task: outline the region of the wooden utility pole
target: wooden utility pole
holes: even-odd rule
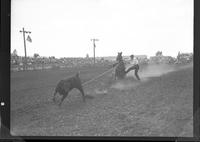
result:
[[[100,41],[97,39],[91,39],[92,42],[93,40],[93,46],[94,58],[94,65],[95,63],[95,47],[96,49],[95,41]]]
[[[26,48],[26,44],[25,33],[30,33],[28,34],[32,33],[29,31],[25,31],[23,27],[22,32],[21,30],[19,31],[23,33],[24,47],[25,57],[24,66],[24,70],[28,69],[27,68],[27,57]]]

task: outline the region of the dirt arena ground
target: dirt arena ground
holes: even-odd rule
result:
[[[12,135],[21,136],[180,136],[189,137],[193,136],[193,65],[184,66],[164,65],[150,65],[152,66],[141,67],[139,74],[141,77],[141,81],[137,81],[133,76],[134,72],[130,72],[125,80],[119,81],[114,81],[111,73],[107,74],[98,80],[84,86],[84,90],[86,94],[86,103],[83,102],[81,96],[77,90],[73,90],[65,100],[60,109],[52,100],[54,89],[59,80],[74,75],[77,71],[81,71],[80,75],[82,82],[89,80],[107,70],[109,68],[95,67],[83,68],[63,69],[38,71],[16,72],[11,73],[11,131]],[[60,97],[57,95],[57,102],[59,102]]]

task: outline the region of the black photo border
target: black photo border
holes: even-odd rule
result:
[[[82,137],[76,136],[77,137],[71,136],[21,136],[15,137],[17,136],[11,136],[10,131],[10,51],[11,39],[10,41],[11,35],[11,0],[1,0],[1,35],[0,58],[0,101],[5,102],[5,106],[0,106],[1,120],[0,137],[0,141],[1,139],[8,140],[15,140],[15,139],[24,141],[29,140],[45,140],[43,139],[50,140],[123,140],[146,141],[200,141],[200,96],[199,98],[200,92],[200,35],[200,23],[199,12],[200,0],[194,0],[194,26],[193,31],[194,41],[193,45],[194,61],[194,69],[193,73],[194,73],[193,81],[194,85],[193,106],[193,137],[86,137],[80,136]]]

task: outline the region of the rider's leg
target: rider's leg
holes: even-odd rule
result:
[[[135,71],[135,75],[138,80],[140,80],[140,78],[138,74],[139,69],[139,65],[136,65]]]
[[[134,66],[132,66],[129,68],[128,69],[126,72],[127,73],[131,71],[131,70],[135,70],[136,68],[135,64]]]

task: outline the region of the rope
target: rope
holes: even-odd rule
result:
[[[86,85],[91,82],[101,77],[105,74],[111,71],[112,70],[114,69],[112,68],[104,72],[96,77],[95,77],[92,79],[83,83],[82,86]]]
[[[39,89],[52,87],[56,85],[53,84],[51,85],[38,87],[26,88],[27,89],[15,90],[11,91],[11,93],[15,92],[26,91]],[[95,77],[90,80],[83,83],[82,86],[86,85],[91,82],[99,78],[113,69],[113,68],[110,69],[104,72],[96,77]]]

